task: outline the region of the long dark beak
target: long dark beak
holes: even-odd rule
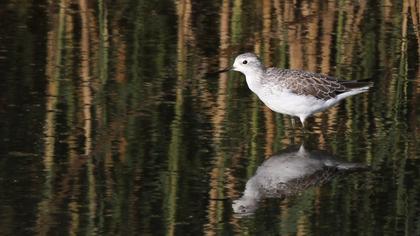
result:
[[[216,72],[216,73],[220,74],[219,73],[229,72],[228,71],[232,70],[232,67],[227,67],[229,68],[226,68]]]
[[[231,68],[233,67],[229,67],[218,71],[212,72],[207,73],[207,75],[211,75],[209,76],[213,75],[216,75],[222,73],[227,72],[233,69]]]

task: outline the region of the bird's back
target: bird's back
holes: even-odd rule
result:
[[[312,96],[319,99],[326,100],[334,98],[340,94],[362,87],[371,86],[371,82],[349,81],[340,81],[333,77],[317,73],[298,70],[272,68],[268,68],[266,71],[262,82],[268,85],[276,85],[288,90],[293,93],[300,95]]]

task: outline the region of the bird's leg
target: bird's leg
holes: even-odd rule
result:
[[[307,131],[305,125],[304,121],[303,123],[302,121],[302,133],[304,134],[308,133],[305,131]]]
[[[295,119],[292,115],[291,117],[291,123],[293,130],[295,127]]]
[[[309,131],[306,129],[305,122],[305,118],[300,118],[300,119],[302,126],[302,131],[305,135],[306,131]]]

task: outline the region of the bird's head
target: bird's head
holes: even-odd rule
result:
[[[261,62],[259,58],[253,53],[243,53],[245,54],[241,54],[236,57],[232,67],[231,70],[237,71],[242,73],[246,75],[247,74],[258,73],[264,71],[264,66]]]

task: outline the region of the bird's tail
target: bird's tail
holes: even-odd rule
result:
[[[351,96],[368,91],[373,85],[373,84],[374,83],[369,80],[352,80],[350,81],[340,81],[341,84],[347,88],[347,90],[337,95],[338,100],[344,99],[345,98]]]
[[[373,87],[373,82],[369,79],[364,79],[362,80],[357,80],[339,81],[339,82],[349,90],[358,89],[368,90],[369,88]]]

